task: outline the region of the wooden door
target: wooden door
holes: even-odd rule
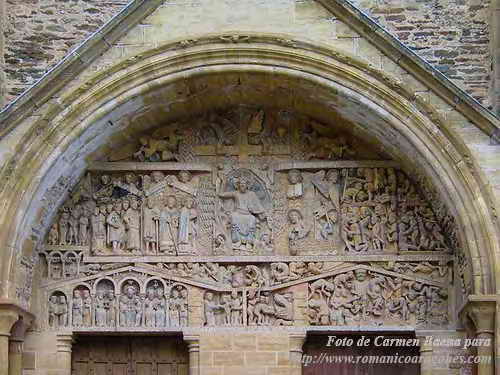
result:
[[[369,339],[369,345],[361,345],[360,339],[362,335],[341,335],[331,334],[342,340],[351,338],[353,343],[349,346],[349,341],[343,341],[341,345],[335,346],[328,346],[328,335],[309,336],[304,347],[304,354],[302,359],[303,375],[328,375],[332,374],[339,375],[420,375],[420,365],[416,362],[419,358],[419,345],[403,345],[383,346],[380,338],[375,346],[375,339],[379,336],[391,339],[401,338],[407,340],[415,339],[411,336],[375,335],[364,335],[364,339]],[[415,363],[404,363],[404,361],[412,361]],[[403,363],[390,363],[390,361],[399,362]],[[412,344],[410,340],[405,344]],[[373,363],[379,361],[383,363]]]
[[[72,362],[72,369],[73,375],[188,375],[188,350],[182,340],[176,337],[118,337],[85,336],[79,338],[73,347]]]

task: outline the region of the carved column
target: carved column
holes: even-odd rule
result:
[[[301,331],[303,332],[298,332],[290,333],[289,338],[290,362],[290,375],[301,375],[302,371],[302,362],[303,346],[305,342],[307,335],[305,331]]]
[[[72,351],[73,337],[72,333],[61,333],[57,335],[57,352],[58,368],[62,370],[62,374],[67,375],[71,375],[71,355]]]
[[[486,361],[481,361],[477,366],[477,375],[493,375],[495,372],[495,366],[494,339],[495,325],[496,305],[496,301],[475,300],[471,300],[464,309],[461,315],[463,321],[465,317],[468,318],[474,323],[474,338],[484,340],[489,340],[490,345],[481,345],[477,346],[477,355],[481,358],[491,358],[490,362]]]
[[[199,375],[199,357],[200,359],[199,350],[199,335],[191,335],[189,336],[184,336],[184,341],[188,344],[189,356],[189,375]]]
[[[15,311],[8,309],[1,309],[0,312],[0,375],[9,375],[9,338],[11,334],[11,330],[13,326],[18,319],[20,315]]]

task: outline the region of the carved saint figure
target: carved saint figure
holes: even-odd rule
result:
[[[107,209],[108,215],[106,219],[106,223],[108,224],[108,242],[112,247],[113,252],[117,252],[121,249],[123,241],[124,229],[124,224],[122,219],[120,215],[120,211],[121,206],[118,201],[113,207],[113,204],[107,204]]]
[[[287,198],[290,199],[295,199],[299,198],[303,196],[303,178],[299,170],[295,169],[293,169],[288,172],[288,181],[289,183],[287,191]]]
[[[145,326],[148,327],[155,327],[156,325],[156,307],[157,303],[154,289],[150,288],[147,292],[147,296],[144,302],[144,312]]]
[[[90,220],[91,224],[92,236],[92,247],[95,253],[100,253],[105,246],[106,233],[105,220],[106,222],[105,215],[105,207],[96,206]]]
[[[85,289],[84,291],[83,289],[82,306],[82,315],[83,325],[86,326],[90,326],[92,323],[92,317],[91,313],[92,303],[92,298],[90,294],[89,290]]]
[[[162,327],[166,326],[167,322],[166,321],[166,300],[164,296],[164,292],[162,288],[158,287],[155,290],[155,319],[156,327]]]
[[[58,296],[56,295],[52,295],[49,300],[48,305],[48,314],[49,326],[52,328],[58,328],[59,326],[59,303]]]
[[[120,312],[120,325],[127,327],[138,327],[141,325],[142,317],[142,303],[135,286],[131,284],[125,285],[124,292],[125,292],[120,298],[119,306]]]
[[[198,215],[197,211],[194,207],[194,200],[191,196],[187,196],[181,201],[182,207],[180,211],[179,222],[178,244],[179,246],[179,255],[183,255],[192,254],[195,252],[195,241],[197,234],[197,219]]]
[[[231,221],[231,239],[233,244],[233,248],[251,250],[255,241],[257,223],[257,219],[261,220],[265,220],[265,210],[256,193],[248,189],[248,183],[246,179],[241,178],[235,183],[237,191],[225,192],[219,193],[219,197],[225,199],[233,199],[235,202],[235,209],[230,213]]]
[[[59,233],[60,235],[59,240],[59,244],[62,245],[66,245],[68,242],[68,237],[69,217],[69,213],[65,210],[64,210],[61,215],[59,221]]]
[[[196,180],[192,176],[190,172],[186,170],[180,170],[178,177],[174,176],[167,176],[167,182],[169,186],[171,186],[177,190],[185,193],[191,196],[195,197],[197,193],[196,188]]]
[[[48,240],[48,244],[51,245],[59,245],[59,233],[58,229],[57,224],[53,224],[49,232]]]
[[[157,218],[159,218],[159,210],[155,207],[153,202],[150,197],[146,202],[146,206],[143,210],[143,232],[144,240],[146,247],[146,253],[150,254],[155,252],[157,250],[158,240],[158,233]]]
[[[98,289],[96,293],[94,304],[95,324],[98,327],[104,327],[108,326],[108,311],[110,306],[104,289]]]
[[[88,233],[89,219],[86,214],[86,210],[82,209],[80,218],[78,220],[78,245],[79,245],[83,246],[88,244]]]
[[[306,227],[304,222],[303,217],[300,211],[296,209],[293,209],[288,212],[288,218],[290,226],[288,235],[290,251],[291,255],[297,255],[297,242],[302,239],[306,237],[310,233],[310,228]]]
[[[73,326],[82,326],[83,324],[83,302],[80,291],[76,289],[73,293],[72,306],[72,317],[73,323],[72,321]]]
[[[123,221],[125,225],[126,235],[126,248],[133,252],[138,252],[141,246],[140,241],[140,216],[138,208],[138,201],[134,199],[129,202],[128,200],[123,200]]]
[[[214,294],[211,292],[206,292],[204,298],[204,309],[205,321],[205,325],[210,326],[216,326],[216,314],[217,314],[223,311],[223,309],[214,299]]]
[[[167,197],[165,207],[162,209],[158,218],[159,224],[159,249],[161,253],[176,254],[178,250],[177,236],[179,223],[179,213],[177,207],[177,200],[175,196],[171,195]]]

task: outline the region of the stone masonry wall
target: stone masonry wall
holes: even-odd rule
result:
[[[490,0],[351,0],[397,36],[405,44],[433,65],[486,106],[490,105],[488,94],[491,63],[489,49],[490,35],[488,25]],[[59,61],[73,48],[123,7],[128,0],[6,0],[8,17],[4,32],[6,39],[5,57],[6,65],[5,69],[7,84],[7,103],[14,99]],[[298,5],[305,0],[296,0]]]
[[[6,103],[9,103],[35,82],[48,70],[64,58],[68,52],[122,9],[129,0],[6,0],[7,18],[4,33],[6,42],[5,49],[5,71],[7,83]]]
[[[489,10],[491,0],[351,0],[358,6],[392,33],[404,44],[435,67],[468,93],[486,106],[490,106],[488,95],[491,67],[490,49]]]

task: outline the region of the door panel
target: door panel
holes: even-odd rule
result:
[[[183,341],[176,337],[88,337],[83,336],[79,338],[74,346],[72,358],[72,367],[73,375],[187,375],[188,363],[188,353],[187,348]]]

